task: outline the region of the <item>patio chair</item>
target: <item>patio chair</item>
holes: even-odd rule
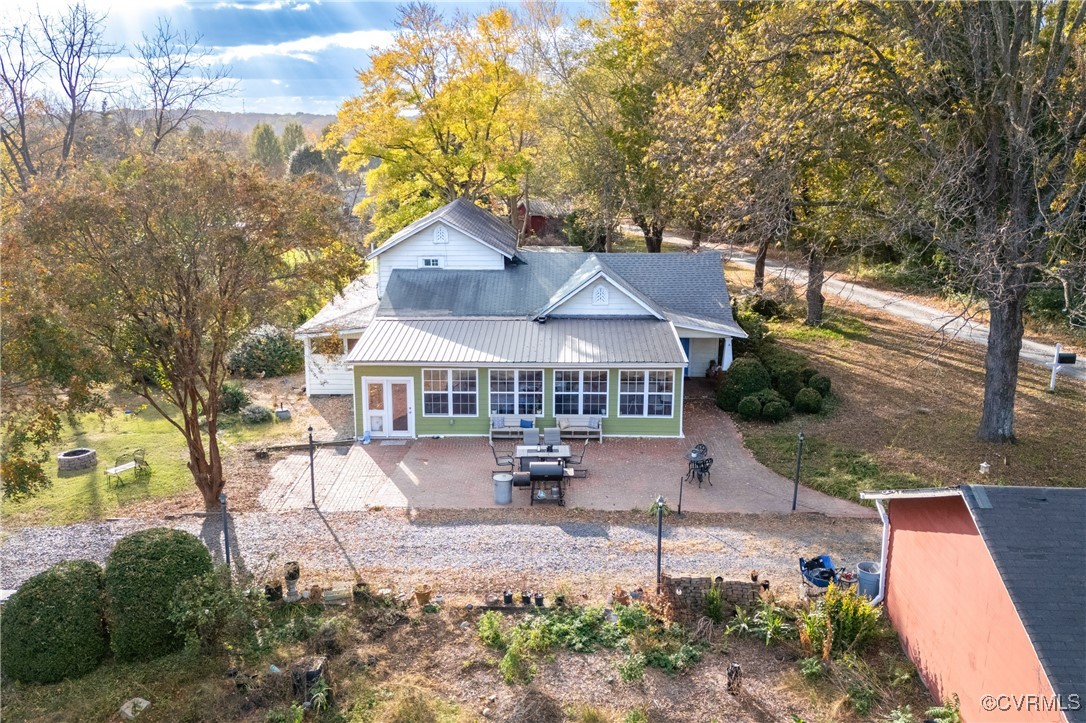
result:
[[[574,468],[574,477],[581,478],[586,478],[588,475],[588,469],[576,469],[582,464],[588,448],[590,440],[585,438],[583,446],[578,455],[572,455],[567,459],[567,464]]]
[[[512,473],[515,461],[512,455],[508,454],[499,454],[493,442],[488,442],[495,460],[495,464],[499,467],[508,467],[508,470],[501,470],[499,471]]]
[[[135,476],[137,480],[142,479],[148,479],[151,474],[151,468],[145,457],[145,449],[140,448],[133,450],[132,458],[136,465],[135,472]]]
[[[713,458],[706,458],[706,459],[695,462],[695,473],[700,489],[703,480],[708,482],[712,487],[710,470],[713,463]]]
[[[708,450],[706,445],[699,443],[692,448],[692,453],[697,455],[704,456],[708,455]]]
[[[539,428],[527,428],[523,430],[523,444],[531,446],[536,446],[540,445]]]
[[[549,445],[561,445],[561,436],[559,428],[555,427],[556,428],[544,428],[544,444]]]

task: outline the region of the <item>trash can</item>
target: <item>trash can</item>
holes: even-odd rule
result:
[[[858,593],[863,596],[872,599],[878,595],[880,583],[881,571],[881,567],[879,563],[875,561],[864,561],[857,564],[858,584]]]
[[[512,486],[513,474],[502,473],[493,475],[494,487],[494,502],[498,505],[507,505],[512,503]]]

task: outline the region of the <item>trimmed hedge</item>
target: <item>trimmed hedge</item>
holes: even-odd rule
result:
[[[778,401],[771,401],[763,406],[762,413],[762,417],[768,421],[775,422],[781,421],[788,416],[790,409],[785,403]]]
[[[829,394],[831,387],[831,380],[827,377],[821,374],[816,373],[809,379],[808,386],[815,390],[823,397]]]
[[[129,535],[119,541],[107,560],[104,580],[107,594],[112,651],[120,661],[147,660],[178,650],[183,642],[169,616],[175,593],[180,584],[212,571],[212,560],[209,551],[198,538],[186,532],[165,528],[153,528]]]
[[[258,424],[270,422],[273,416],[272,410],[258,404],[251,404],[240,409],[240,417],[243,422],[247,424]]]
[[[250,333],[232,352],[228,361],[228,368],[231,373],[247,378],[274,377],[293,373],[302,370],[304,362],[304,346],[294,338],[289,331],[272,327],[263,327]]]
[[[723,377],[717,392],[717,405],[726,411],[732,412],[736,411],[741,400],[745,397],[749,396],[769,387],[771,382],[770,376],[764,365],[758,359],[751,357],[743,357],[735,360]]]
[[[819,392],[810,387],[805,387],[796,395],[794,404],[796,411],[804,413],[817,413],[821,411],[823,400]]]
[[[108,646],[103,613],[102,570],[96,563],[84,560],[61,562],[26,581],[4,605],[0,619],[0,664],[6,677],[22,682],[51,683],[82,676],[96,668],[108,652]]]
[[[751,420],[756,419],[761,416],[762,408],[762,402],[756,395],[750,395],[742,399],[737,407],[737,411],[744,419]]]

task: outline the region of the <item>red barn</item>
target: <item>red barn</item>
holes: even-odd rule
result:
[[[518,203],[517,214],[518,229],[524,229],[526,236],[556,236],[561,234],[565,218],[570,212],[557,204],[545,200],[532,198],[526,202],[522,200]],[[525,213],[528,213],[527,227],[525,228]]]
[[[861,496],[876,501],[884,522],[884,572],[880,596],[904,647],[934,697],[944,701],[959,695],[963,720],[1024,723],[1035,721],[1086,721],[1086,489],[1011,487],[968,485],[956,488],[865,493]]]

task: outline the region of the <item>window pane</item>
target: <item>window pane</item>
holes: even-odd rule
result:
[[[620,393],[643,393],[645,388],[645,374],[642,372],[620,372]]]
[[[522,371],[518,372],[519,376],[519,388],[521,392],[542,392],[543,386],[543,374],[542,370],[536,370],[532,371]]]
[[[575,393],[579,392],[579,376],[578,372],[564,371],[555,371],[555,393]]]
[[[448,376],[446,370],[423,370],[424,391],[447,391],[448,387]]]
[[[490,382],[490,390],[493,392],[513,392],[515,388],[515,372],[511,370],[492,370],[489,372]]]
[[[648,397],[648,416],[671,416],[672,410],[672,396],[669,394],[665,395],[657,394],[650,394]]]
[[[444,415],[448,414],[448,398],[447,394],[441,393],[424,393],[424,412],[429,415]]]
[[[606,410],[607,398],[606,394],[592,394],[586,393],[583,397],[583,413],[587,415],[602,416],[606,416]]]
[[[606,393],[607,389],[607,371],[585,371],[583,374],[583,384],[585,393]]]
[[[511,415],[516,413],[514,407],[515,395],[511,393],[492,393],[490,397],[491,414],[496,414]]]
[[[579,396],[576,394],[555,394],[555,415],[574,415],[579,414]]]
[[[452,388],[454,392],[476,392],[476,370],[452,370]]]
[[[453,415],[462,415],[473,416],[477,414],[477,400],[475,394],[457,393],[452,394],[453,400]]]
[[[518,398],[519,408],[517,413],[521,415],[527,415],[532,416],[542,414],[542,393],[528,393],[530,394],[521,393]]]
[[[620,415],[631,416],[644,416],[644,396],[641,394],[620,394],[619,403],[619,409]]]
[[[649,372],[648,392],[652,393],[669,393],[672,391],[673,373],[668,371],[662,371],[660,372]]]

